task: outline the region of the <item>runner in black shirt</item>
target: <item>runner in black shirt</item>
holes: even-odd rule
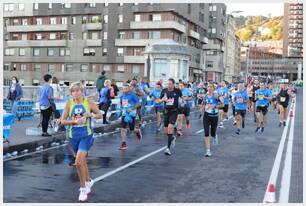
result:
[[[178,104],[179,100],[182,96],[181,90],[175,88],[175,83],[174,79],[170,78],[168,81],[168,87],[162,90],[160,98],[164,103],[164,123],[165,133],[167,133],[168,137],[168,145],[166,151],[165,149],[165,154],[170,155],[171,155],[170,148],[172,141],[174,146],[175,142],[175,138],[176,139],[173,135],[173,130],[175,123],[177,119],[178,111]]]
[[[291,93],[288,90],[284,84],[281,84],[280,87],[280,92],[278,93],[276,98],[278,102],[279,108],[279,118],[280,122],[279,123],[279,127],[281,127],[283,123],[283,126],[286,126],[287,106],[288,107],[290,97]]]
[[[254,117],[254,122],[256,122],[256,106],[255,93],[257,89],[258,91],[259,87],[260,89],[259,82],[256,78],[256,80],[254,80],[254,85],[252,87],[252,99],[253,103]]]

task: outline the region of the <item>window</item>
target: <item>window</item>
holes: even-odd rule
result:
[[[66,56],[70,56],[70,48],[66,48]]]
[[[124,39],[125,32],[119,32],[118,37],[120,39]]]
[[[34,10],[38,10],[39,6],[38,3],[34,3]]]
[[[82,36],[83,40],[86,40],[87,38],[87,33],[85,32],[84,31]]]
[[[140,3],[134,3],[135,6],[139,4]]]
[[[63,64],[61,64],[61,72],[65,72],[65,65]]]
[[[107,54],[107,48],[103,48],[102,55],[102,56],[106,56]]]
[[[71,22],[71,24],[76,24],[76,17],[72,17]]]
[[[74,33],[73,32],[69,32],[69,40],[73,40],[74,38]]]
[[[118,48],[117,51],[117,56],[123,56],[123,48]]]
[[[110,65],[103,65],[103,70],[106,71],[110,71],[111,70]]]
[[[140,66],[138,65],[133,65],[132,68],[132,73],[135,74],[139,74],[140,72]]]
[[[55,17],[51,17],[50,20],[50,24],[54,25],[55,23],[56,25],[56,18]]]
[[[59,56],[60,55],[61,56],[65,56],[65,48],[60,48]]]
[[[24,48],[20,48],[19,51],[19,56],[25,56],[25,54],[26,50]]]
[[[82,24],[86,24],[87,22],[87,16],[83,16],[82,19]]]
[[[62,8],[71,8],[71,3],[62,3]]]
[[[34,64],[34,71],[41,71],[41,64]]]
[[[160,37],[160,31],[152,31],[154,32],[149,32],[149,39],[159,39]]]
[[[14,4],[4,4],[4,11],[13,11],[14,9]]]
[[[40,56],[40,49],[38,48],[33,48],[33,56]]]
[[[91,39],[95,40],[99,39],[99,33],[97,32],[92,32],[91,37]]]
[[[48,72],[54,72],[55,70],[55,65],[53,64],[48,64]]]
[[[103,18],[103,22],[104,24],[108,23],[108,15],[104,15]]]
[[[50,56],[54,56],[54,49],[52,48],[48,48],[48,50],[47,55]]]
[[[13,34],[12,36],[12,40],[19,40],[19,34]]]
[[[83,72],[87,72],[88,70],[88,65],[86,65],[82,64],[81,67],[80,71]]]
[[[15,54],[14,55],[15,49],[13,48],[7,48],[9,49],[5,49],[5,56],[14,56]]]
[[[23,11],[25,7],[25,5],[23,4],[18,4],[18,7],[19,11]]]
[[[125,72],[124,65],[117,65],[117,71],[120,72],[124,73]]]
[[[27,19],[22,19],[22,25],[28,25],[28,23]]]
[[[103,35],[103,39],[106,40],[107,40],[107,32],[104,32]]]
[[[52,9],[52,3],[49,3],[48,5],[48,9]]]
[[[35,36],[35,40],[41,40],[42,38],[42,34],[40,33],[36,33]]]
[[[104,6],[107,7],[108,5],[108,3],[104,3]]]
[[[140,39],[140,32],[133,32],[133,39]]]
[[[21,36],[22,38],[21,39],[23,40],[27,40],[27,33],[23,33]]]
[[[159,14],[153,14],[153,19],[151,20],[156,21],[161,21],[161,15]]]
[[[134,19],[137,23],[138,22],[142,19],[139,17],[142,17],[138,14],[135,14],[137,15],[134,15]]]
[[[90,2],[89,7],[96,7],[96,3],[91,3]]]
[[[4,71],[9,71],[10,64],[4,64]]]
[[[83,56],[95,56],[95,49],[93,48],[84,48],[83,52]]]
[[[207,69],[208,68],[212,68],[213,66],[213,62],[211,61],[207,61],[206,64]]]
[[[121,23],[123,22],[123,15],[121,14],[119,15],[118,16],[118,22]]]
[[[100,16],[92,16],[91,19],[91,23],[100,23],[101,21]]]
[[[61,20],[61,24],[67,24],[67,17],[62,17]]]
[[[36,23],[37,25],[41,25],[42,23],[42,18],[36,18]]]
[[[56,38],[56,33],[50,33],[49,36],[50,41],[51,40],[55,40]]]
[[[216,28],[212,28],[212,30],[211,30],[213,34],[216,33]]]
[[[27,65],[25,64],[21,64],[20,67],[21,72],[22,71],[26,71],[27,69]]]
[[[123,6],[125,4],[123,3],[119,3],[119,6]]]
[[[66,71],[68,72],[72,72],[73,70],[73,65],[71,64],[67,64],[66,67]]]

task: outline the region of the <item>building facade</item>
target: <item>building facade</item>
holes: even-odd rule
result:
[[[303,3],[285,3],[284,10],[284,20],[283,41],[283,45],[284,49],[283,56],[286,57],[303,57]]]
[[[100,74],[102,70],[106,71],[109,78],[116,80],[119,84],[135,76],[141,76],[148,77],[148,73],[145,69],[145,48],[153,43],[167,39],[172,40],[187,47],[190,55],[188,73],[190,81],[201,81],[209,71],[215,72],[215,78],[221,79],[224,68],[223,62],[224,42],[224,18],[226,8],[224,4],[202,4],[144,3],[81,3],[70,4],[66,3],[31,3],[17,4],[4,4],[4,84],[9,84],[11,76],[18,76],[24,85],[37,85],[42,82],[42,75],[49,73],[59,78],[61,84],[68,85],[81,79],[87,80],[87,85],[94,85],[96,79]],[[219,46],[216,50],[221,57],[214,60],[217,62],[211,70],[205,63],[205,46],[209,44],[208,38],[211,38],[212,47],[207,50],[214,49],[215,43]]]

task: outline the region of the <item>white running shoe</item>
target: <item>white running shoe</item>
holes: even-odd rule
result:
[[[91,187],[93,186],[94,182],[91,178],[89,182],[85,182],[86,192],[88,194],[92,193],[91,192]]]
[[[166,155],[171,155],[171,153],[168,147],[164,152]]]
[[[84,188],[80,188],[79,190],[80,192],[79,197],[79,201],[83,202],[87,200],[88,196],[87,198],[87,192],[86,194],[87,191],[85,186]]]
[[[207,150],[205,156],[207,157],[211,157],[212,155],[210,151],[211,150]]]

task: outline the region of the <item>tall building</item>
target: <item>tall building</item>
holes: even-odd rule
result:
[[[218,80],[222,75],[224,63],[220,61],[222,50],[224,46],[224,28],[225,4],[219,4],[204,4],[144,3],[47,3],[11,3],[4,5],[4,85],[9,84],[11,76],[18,76],[24,85],[37,85],[41,83],[43,74],[50,73],[59,78],[61,84],[68,84],[81,79],[87,80],[87,85],[94,85],[96,79],[100,74],[102,70],[106,71],[108,77],[117,81],[119,86],[124,81],[135,76],[141,76],[148,77],[148,72],[145,68],[145,49],[154,43],[164,40],[172,40],[186,47],[190,56],[188,64],[188,75],[190,81],[203,79],[203,71],[205,71],[205,57],[203,48],[209,43],[208,38],[212,38],[211,42],[219,46],[217,51],[220,56],[211,71],[215,72]],[[173,67],[178,67],[181,62],[171,61],[167,63]],[[163,64],[163,59],[152,63]]]
[[[284,10],[284,20],[283,41],[283,56],[286,57],[303,57],[303,3],[285,3]]]
[[[220,82],[223,78],[224,70],[224,59],[226,28],[226,5],[221,3],[209,3],[209,27],[208,31],[209,41],[207,45],[204,45],[204,49],[207,53],[205,60],[204,80],[209,81],[216,81]]]

